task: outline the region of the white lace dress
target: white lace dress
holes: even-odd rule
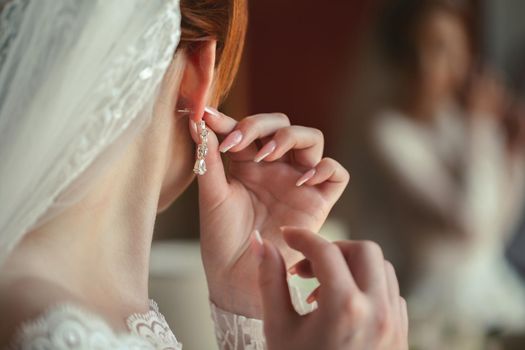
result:
[[[177,340],[155,302],[150,299],[150,309],[147,313],[131,315],[126,321],[129,331],[125,333],[117,333],[100,317],[72,304],[64,304],[53,307],[36,319],[22,325],[15,336],[11,345],[8,349],[17,350],[107,350],[111,349],[170,350],[182,350],[182,344]],[[261,350],[266,348],[261,320],[251,319],[222,310],[211,303],[212,317],[215,323],[216,335],[220,350]]]

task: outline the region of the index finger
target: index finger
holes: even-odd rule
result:
[[[345,257],[346,261],[358,287],[365,293],[374,295],[376,299],[384,302],[388,302],[388,281],[385,269],[385,262],[381,247],[377,243],[370,241],[339,241],[334,243],[339,247]]]
[[[319,296],[319,303],[333,302],[340,303],[339,297],[345,301],[349,294],[353,293],[358,290],[346,261],[339,248],[318,235],[309,231],[300,228],[282,227],[284,237],[287,243],[291,248],[301,252],[310,261],[314,275],[319,281],[321,285]]]
[[[220,112],[208,109],[204,115],[204,119],[210,128],[211,128],[217,133],[221,135],[229,134],[234,130],[238,123],[238,121]]]

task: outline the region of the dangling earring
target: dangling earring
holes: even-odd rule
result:
[[[207,139],[209,133],[205,123],[202,119],[198,126],[198,131],[200,139],[200,143],[197,145],[196,158],[197,158],[194,165],[193,172],[198,175],[203,175],[206,173],[207,169],[205,161],[205,158],[208,152]],[[183,109],[178,109],[177,112],[184,114],[192,114],[194,111],[188,108]]]
[[[207,139],[209,133],[204,121],[200,121],[198,128],[201,143],[197,145],[196,157],[197,157],[193,170],[195,174],[200,175],[204,175],[207,170],[205,160],[205,158],[208,152]]]

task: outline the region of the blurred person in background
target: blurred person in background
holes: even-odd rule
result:
[[[517,224],[523,201],[523,150],[520,133],[507,132],[508,97],[504,87],[487,69],[480,70],[475,66],[471,39],[464,7],[450,1],[432,0],[401,0],[387,2],[378,29],[380,49],[394,84],[389,102],[371,118],[365,133],[370,159],[361,163],[363,170],[351,165],[355,187],[364,187],[351,194],[355,203],[350,221],[353,237],[378,240],[398,269],[402,292],[408,297],[412,324],[411,338],[415,348],[430,349],[479,349],[486,333],[495,330],[523,330],[525,326],[525,290],[519,278],[504,258],[504,248]]]

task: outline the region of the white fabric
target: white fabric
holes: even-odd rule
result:
[[[66,304],[55,306],[36,319],[28,322],[20,327],[9,349],[14,350],[95,350],[131,349],[150,350],[182,350],[182,344],[177,340],[155,302],[150,300],[150,309],[147,313],[131,315],[126,321],[129,332],[117,333],[100,317],[72,304]],[[211,303],[212,315],[216,325],[216,335],[220,350],[266,350],[266,343],[263,331],[263,324],[261,320],[251,319],[222,310]],[[235,333],[230,332],[234,329]]]
[[[215,325],[215,332],[219,349],[224,350],[236,350],[240,349],[249,350],[262,350],[266,349],[266,340],[264,336],[263,320],[251,319],[244,316],[231,313],[221,309],[212,303],[210,303],[212,314],[212,318]]]
[[[262,320],[248,318],[244,316],[231,313],[221,309],[210,301],[211,314],[215,325],[215,332],[218,345],[221,350],[266,350],[266,339],[264,333],[264,325]],[[317,302],[313,302],[312,304],[308,304],[305,300],[301,289],[288,281],[291,299],[294,308],[299,315],[305,315],[316,310],[318,306]]]
[[[14,350],[44,349],[55,350],[85,349],[90,350],[94,349],[107,350],[111,349],[172,350],[182,350],[182,345],[176,339],[154,301],[150,301],[150,310],[144,314],[134,314],[127,319],[129,333],[118,334],[111,329],[108,324],[95,314],[87,312],[71,304],[65,304],[54,307],[37,319],[29,322],[21,327],[10,348]]]
[[[171,62],[180,37],[180,11],[177,0],[50,0],[46,1],[10,0],[3,3],[0,22],[0,265],[25,233],[82,197],[94,179],[117,153],[125,149],[125,143],[148,123],[159,84]]]

